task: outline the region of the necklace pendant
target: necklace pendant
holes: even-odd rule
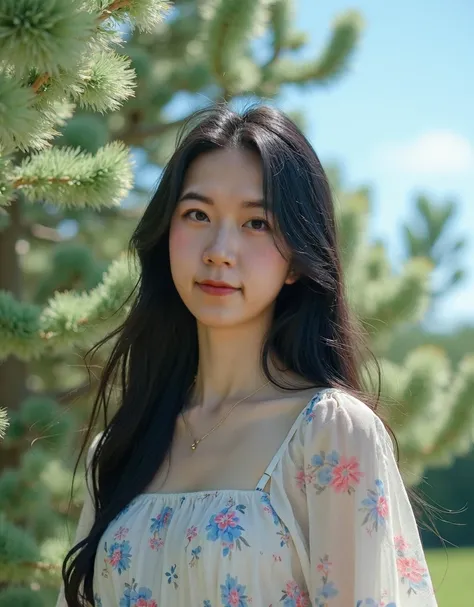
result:
[[[191,446],[191,448],[193,451],[196,450],[197,445],[199,444],[200,440],[195,440]]]

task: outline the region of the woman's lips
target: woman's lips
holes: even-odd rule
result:
[[[240,290],[235,288],[218,286],[213,286],[208,284],[204,284],[198,283],[198,287],[206,293],[210,295],[218,296],[229,295],[236,292]]]

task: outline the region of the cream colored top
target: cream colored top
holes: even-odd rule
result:
[[[343,391],[328,389],[318,391],[300,414],[254,490],[223,490],[168,494],[139,494],[110,524],[100,541],[95,563],[94,586],[96,607],[311,607],[437,607],[414,516],[394,458],[392,442],[381,421],[364,403]],[[92,503],[89,498],[84,505],[75,540],[87,534],[94,517]],[[271,477],[269,492],[263,491]]]

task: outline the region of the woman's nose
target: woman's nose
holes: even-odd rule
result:
[[[237,249],[237,245],[235,236],[230,228],[222,228],[216,230],[211,242],[209,243],[204,252],[204,259],[206,263],[224,264],[231,265],[235,263]]]

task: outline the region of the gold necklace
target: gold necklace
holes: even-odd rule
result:
[[[186,426],[187,430],[193,441],[191,448],[194,452],[196,449],[198,444],[201,442],[223,423],[229,416],[230,414],[237,405],[254,395],[257,392],[266,386],[271,382],[268,381],[256,390],[247,396],[243,398],[234,404],[225,416],[216,424],[204,435],[199,439],[195,439],[186,419],[184,415],[183,411],[181,411],[181,415]]]

